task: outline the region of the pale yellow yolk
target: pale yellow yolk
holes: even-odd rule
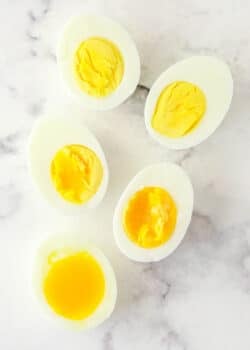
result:
[[[151,122],[153,129],[154,129],[161,134],[171,138],[179,138],[191,132],[198,124],[202,118],[206,110],[206,97],[199,87],[191,83],[183,81],[176,81],[167,86],[162,92],[158,99]]]
[[[93,314],[103,299],[105,291],[105,280],[103,272],[98,262],[91,255],[86,252],[79,252],[74,255],[68,256],[53,262],[44,281],[43,288],[44,294],[47,301],[51,308],[59,315],[72,320],[82,320]]]
[[[161,245],[170,239],[174,231],[176,225],[177,209],[174,201],[170,194],[165,189],[158,187],[146,187],[135,193],[128,202],[123,214],[123,223],[124,229],[130,239],[138,245],[144,248],[153,248]]]
[[[68,201],[77,204],[82,204],[89,200],[97,191],[101,183],[103,176],[103,170],[101,162],[95,153],[90,149],[81,145],[66,145],[56,153],[51,163],[51,179],[56,189],[63,198]]]
[[[96,37],[92,37],[82,42],[78,48],[75,54],[74,66],[77,80],[82,90],[88,94],[95,97],[104,97],[112,93],[120,85],[124,72],[124,65],[123,58],[117,46],[107,39]]]

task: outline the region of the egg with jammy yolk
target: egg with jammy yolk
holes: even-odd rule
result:
[[[107,188],[108,180],[108,168],[105,156],[101,146],[92,133],[87,129],[79,118],[72,118],[59,115],[40,118],[36,123],[32,131],[29,142],[29,169],[34,182],[47,200],[53,206],[64,211],[67,214],[74,214],[79,212],[84,208],[92,208],[97,206],[104,196]]]
[[[231,73],[226,63],[214,57],[208,56],[195,56],[176,63],[161,74],[151,88],[145,104],[145,121],[146,127],[149,133],[156,141],[169,148],[174,149],[184,149],[195,146],[203,141],[213,133],[222,122],[229,108],[232,99],[233,91],[233,82]]]
[[[117,288],[115,275],[111,265],[108,260],[99,249],[86,242],[78,235],[60,234],[51,237],[40,246],[36,256],[33,277],[33,283],[37,299],[43,307],[47,314],[56,319],[66,326],[77,329],[84,329],[96,327],[111,315],[115,305],[117,294]]]
[[[182,168],[172,163],[159,163],[146,167],[133,178],[124,191],[116,207],[113,220],[113,227],[115,240],[121,252],[129,258],[136,261],[143,262],[149,262],[158,261],[166,257],[176,249],[185,235],[191,219],[193,208],[193,190],[192,185],[188,177]]]
[[[114,108],[120,104],[133,93],[139,81],[140,73],[140,59],[135,45],[126,30],[117,23],[112,20],[105,17],[89,15],[90,16],[80,15],[71,19],[66,26],[59,44],[57,54],[57,61],[63,79],[73,96],[77,97],[79,101],[88,109],[99,110],[106,110]]]

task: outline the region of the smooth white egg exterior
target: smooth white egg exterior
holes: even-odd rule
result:
[[[184,237],[191,220],[193,209],[193,187],[187,175],[181,167],[172,163],[158,163],[145,168],[134,177],[123,192],[115,210],[113,221],[113,228],[115,240],[119,248],[124,255],[133,260],[140,262],[156,262],[170,255],[178,246]],[[156,186],[164,188],[170,193],[174,200],[178,210],[176,227],[172,236],[166,243],[158,247],[148,249],[140,247],[130,240],[123,228],[123,211],[127,203],[133,194],[143,188],[149,186]]]
[[[86,208],[90,209],[96,207],[102,200],[106,192],[108,184],[109,174],[107,162],[101,146],[95,137],[84,125],[80,119],[59,116],[49,116],[40,118],[35,124],[30,136],[28,146],[28,161],[30,174],[35,184],[43,195],[51,205],[61,210],[66,214],[77,214]],[[50,173],[51,162],[58,150],[67,145],[76,144],[86,146],[95,152],[97,156],[100,160],[103,168],[103,176],[102,181],[96,193],[86,202],[82,204],[76,204],[65,200],[57,191],[52,181]]]
[[[156,141],[170,149],[186,149],[197,145],[210,136],[219,126],[222,122],[230,106],[233,94],[233,79],[229,68],[227,64],[217,58],[210,56],[194,56],[179,62],[178,62],[161,74],[151,88],[146,101],[144,113],[146,127],[149,133]],[[180,138],[171,138],[160,134],[152,128],[151,121],[157,101],[163,89],[174,81],[186,81],[197,85],[205,94],[207,102],[207,109],[202,119],[196,128],[186,135]]]
[[[39,303],[47,315],[58,322],[63,327],[82,330],[86,330],[91,328],[95,328],[109,318],[115,307],[117,296],[117,285],[114,271],[109,261],[100,249],[83,240],[79,234],[74,235],[68,234],[57,234],[49,238],[39,246],[35,261],[32,279],[32,283],[34,288],[36,298]],[[48,257],[53,251],[61,252],[62,258],[82,251],[87,252],[96,259],[102,269],[105,280],[105,294],[102,301],[93,314],[83,320],[70,320],[56,313],[47,303],[43,290],[43,282],[49,270]]]
[[[57,60],[63,79],[71,92],[87,109],[94,110],[107,110],[112,109],[119,105],[133,93],[139,81],[140,75],[140,60],[137,48],[126,30],[120,25],[112,20],[102,16],[84,15],[80,15],[72,18],[66,26],[57,50]],[[89,95],[82,90],[75,77],[74,68],[74,56],[77,49],[82,42],[91,37],[100,37],[108,39],[118,47],[122,55],[124,62],[124,75],[120,84],[114,92],[107,96],[98,98]]]

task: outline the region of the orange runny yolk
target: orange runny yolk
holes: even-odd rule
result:
[[[123,223],[124,229],[130,239],[139,246],[146,248],[153,248],[161,245],[170,239],[174,231],[176,225],[177,209],[174,201],[172,197],[165,189],[158,187],[145,187],[134,194],[128,202],[123,214]]]
[[[102,269],[96,259],[87,252],[79,252],[72,255],[51,262],[51,266],[44,281],[44,294],[47,301],[51,308],[59,315],[72,320],[82,320],[93,314],[104,297],[105,289],[105,281]],[[55,255],[56,253],[51,254]]]

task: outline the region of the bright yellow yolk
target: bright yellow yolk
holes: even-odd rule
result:
[[[135,193],[129,201],[124,211],[123,220],[123,224],[125,231],[130,239],[138,245],[144,248],[153,248],[161,245],[170,239],[174,231],[176,225],[177,209],[174,201],[170,194],[165,189],[158,187],[146,187]]]
[[[161,134],[171,138],[178,138],[183,136],[190,132],[198,125],[206,110],[206,97],[199,87],[191,83],[183,81],[177,81],[167,86],[162,92],[158,99],[151,122],[153,128]]]
[[[96,37],[91,37],[80,44],[75,54],[74,66],[77,80],[83,91],[92,96],[97,97],[104,97],[112,93],[120,85],[124,72],[124,65],[123,58],[117,46],[107,39]]]
[[[90,149],[81,145],[66,145],[56,153],[51,163],[51,179],[56,189],[65,200],[77,204],[82,204],[89,200],[97,191],[103,178],[103,170],[101,162],[95,153]]]
[[[82,320],[91,315],[96,309],[103,299],[105,291],[105,281],[103,272],[99,264],[91,255],[86,252],[80,252],[66,257],[50,263],[52,264],[44,281],[43,289],[46,300],[52,309],[58,314],[68,319],[75,320]]]

